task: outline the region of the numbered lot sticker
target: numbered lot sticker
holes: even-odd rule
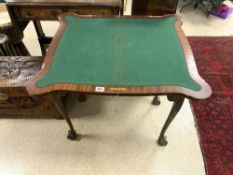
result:
[[[97,92],[104,92],[105,91],[105,87],[96,87],[95,90]]]

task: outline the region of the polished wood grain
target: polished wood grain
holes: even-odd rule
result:
[[[64,13],[70,12],[73,13],[80,15],[114,15],[119,14],[119,8],[105,7],[97,7],[99,6],[91,7],[87,6],[71,7],[64,6],[60,7],[56,6],[48,6],[44,7],[40,6],[41,7],[35,6],[27,6],[29,7],[23,6],[17,6],[19,7],[14,7],[13,16],[19,20],[21,21],[28,20],[58,20],[58,16]]]
[[[178,3],[179,0],[133,0],[132,3],[132,15],[140,15],[155,16],[159,16],[169,14],[175,14],[176,12],[177,7]]]
[[[64,31],[67,24],[65,20],[65,15],[72,15],[78,18],[98,18],[100,17],[88,16],[82,17],[72,14],[65,14],[60,17],[60,26],[54,38],[47,54],[43,65],[41,70],[27,85],[27,89],[30,94],[41,94],[59,90],[77,91],[83,93],[98,94],[121,95],[150,95],[175,93],[176,94],[181,94],[188,97],[199,99],[205,99],[211,95],[211,89],[209,85],[202,79],[198,73],[194,58],[192,52],[191,48],[181,28],[181,20],[178,16],[174,26],[180,39],[185,55],[189,73],[193,80],[197,82],[201,87],[201,91],[193,91],[189,89],[183,87],[175,86],[109,86],[107,85],[103,87],[105,88],[104,92],[96,92],[96,88],[100,85],[87,85],[63,83],[52,84],[52,85],[41,88],[36,87],[35,83],[39,80],[43,78],[48,72],[52,63],[54,55],[56,51],[56,47]],[[169,16],[165,16],[161,17],[137,17],[142,18],[150,20],[151,19],[165,18]],[[125,17],[115,16],[114,18],[136,18],[134,17]],[[113,17],[103,17],[106,18],[111,18]]]
[[[122,8],[122,0],[58,0],[60,1],[54,0],[24,0],[26,1],[20,0],[7,0],[7,7],[11,17],[11,19],[16,19],[20,21],[25,20],[23,21],[30,20],[57,20],[59,15],[63,13],[71,12],[80,15],[110,15],[115,14],[115,15],[119,14]]]
[[[68,4],[72,3],[77,4],[83,4],[87,5],[85,4],[98,5],[106,5],[119,6],[119,1],[121,4],[121,1],[117,0],[64,0],[66,1],[62,0],[5,0],[6,2],[6,3],[23,4],[31,4],[38,3],[42,5],[46,4],[47,5],[51,3],[62,4],[68,3]]]

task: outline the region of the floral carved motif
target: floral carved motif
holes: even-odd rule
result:
[[[29,58],[31,57],[25,57],[19,56],[17,57],[0,57],[0,80],[15,79],[20,79],[23,81],[24,81],[35,75],[40,69],[42,64],[42,59],[38,57],[36,57],[32,59]]]

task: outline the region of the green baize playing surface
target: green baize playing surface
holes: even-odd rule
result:
[[[36,83],[37,87],[41,88],[56,83],[72,83],[93,85],[128,86],[181,86],[196,91],[200,91],[200,85],[195,82],[189,75],[182,47],[174,26],[176,20],[175,16],[163,19],[147,19],[105,18],[77,18],[70,16],[66,16],[67,25],[63,34],[57,46],[53,61],[48,74]]]

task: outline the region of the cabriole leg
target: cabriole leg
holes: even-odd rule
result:
[[[173,102],[173,105],[168,117],[160,133],[159,139],[158,140],[158,144],[161,146],[166,146],[168,142],[167,141],[165,135],[165,133],[170,124],[173,120],[181,108],[183,104],[184,100],[184,97],[183,96],[175,95],[169,95],[167,96],[168,100]]]
[[[57,92],[53,92],[55,93],[52,93],[54,103],[62,115],[63,117],[66,121],[70,129],[68,132],[67,138],[71,140],[74,140],[77,136],[76,131],[75,131],[72,123],[65,109],[64,105],[62,101],[61,93]]]

